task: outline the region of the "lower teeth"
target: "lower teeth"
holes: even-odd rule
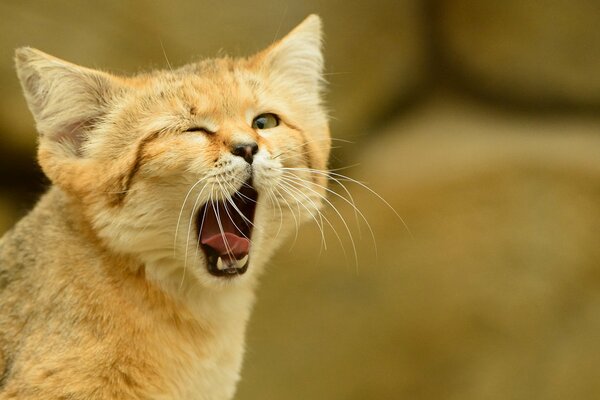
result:
[[[240,269],[244,267],[248,261],[249,256],[247,255],[241,259],[239,260],[231,259],[225,262],[222,257],[219,256],[217,259],[216,266],[218,270],[223,270],[232,268],[236,268]]]
[[[249,255],[247,255],[242,258],[243,259],[237,260],[237,267],[239,268],[243,268],[246,264],[248,260]]]

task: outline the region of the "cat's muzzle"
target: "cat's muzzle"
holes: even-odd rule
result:
[[[204,253],[207,261],[207,267],[210,274],[219,277],[233,277],[245,273],[248,267],[254,218],[258,196],[257,192],[253,187],[251,181],[247,181],[229,198],[222,201],[207,202],[199,211],[197,218],[198,236],[198,242]]]

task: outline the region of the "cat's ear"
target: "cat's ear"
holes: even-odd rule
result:
[[[24,47],[16,50],[15,57],[16,69],[29,107],[35,120],[40,137],[40,145],[59,145],[65,156],[77,157],[81,155],[81,146],[87,134],[107,111],[111,98],[118,89],[116,79],[109,74],[78,66],[54,57],[35,49]]]
[[[29,107],[35,119],[39,134],[38,160],[44,172],[53,182],[69,192],[80,194],[98,185],[103,175],[93,160],[85,155],[84,144],[91,133],[110,109],[111,102],[124,87],[116,78],[108,74],[72,64],[31,48],[21,48],[16,51],[15,58],[17,72]]]
[[[313,14],[308,17],[283,38],[262,52],[257,55],[272,75],[287,82],[302,92],[319,95],[322,86],[324,62],[322,50],[322,33],[321,20],[318,16]]]

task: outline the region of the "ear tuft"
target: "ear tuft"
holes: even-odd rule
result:
[[[15,55],[15,65],[28,105],[35,119],[40,137],[40,146],[47,140],[61,145],[65,151],[72,152],[71,156],[80,156],[81,145],[85,138],[86,134],[93,126],[107,111],[107,104],[115,91],[115,80],[108,74],[78,66],[56,58],[33,48],[24,47],[16,50]]]

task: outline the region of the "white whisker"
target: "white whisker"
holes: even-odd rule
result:
[[[372,189],[365,184],[359,181],[344,175],[333,172],[329,172],[325,171],[307,168],[296,168],[282,167],[283,170],[303,171],[327,177],[328,178],[335,177],[337,182],[343,180],[348,181],[357,185],[361,187],[379,199],[389,209],[390,209],[401,222],[408,233],[412,238],[412,233],[407,225],[404,220],[390,204],[380,195]]]
[[[200,179],[193,185],[191,187],[186,194],[186,195],[182,204],[177,221],[174,239],[173,248],[175,252],[176,246],[176,242],[177,240],[180,223],[181,218],[184,211],[185,205],[190,195],[196,186],[206,180],[206,177]],[[192,209],[192,214],[194,210],[195,209]]]
[[[328,204],[337,215],[340,219],[346,230],[352,246],[355,264],[358,269],[358,254],[355,241],[350,228],[340,212],[326,197],[315,191],[309,188],[304,185],[300,185],[309,190],[319,197]],[[296,181],[292,181],[285,177],[281,177],[285,180],[290,184],[295,183],[299,183]],[[303,192],[298,189],[300,193],[304,193]]]
[[[294,220],[295,224],[295,232],[294,239],[291,246],[292,247],[294,246],[297,240],[299,231],[299,222],[297,217],[292,208],[292,207],[285,197],[281,193],[277,187],[272,188],[276,191],[279,196],[286,204]],[[299,207],[298,205],[298,209],[299,211]]]
[[[293,195],[292,190],[305,198],[313,204],[314,210],[318,213],[320,213],[316,204],[309,198],[303,193],[289,184],[285,185],[280,185],[281,188],[288,193],[291,197],[295,199],[297,204],[303,207],[313,219],[319,228],[321,235],[322,245],[324,245],[326,249],[326,242],[323,227],[316,218],[312,211],[301,201]]]
[[[312,199],[310,199],[307,195],[297,188],[293,187],[293,184],[289,182],[285,182],[286,187],[293,190],[308,200],[315,208],[322,222],[324,219],[330,227],[334,233],[338,241],[346,259],[347,259],[347,254],[343,244],[343,242],[337,231],[333,225],[327,217],[319,210],[317,206]],[[326,250],[326,243],[323,238],[321,245],[325,245]],[[322,228],[323,222],[320,226],[317,222],[317,227]],[[317,193],[317,195],[320,199],[324,197]],[[324,235],[324,231],[321,229],[322,235]]]
[[[346,198],[338,193],[322,185],[313,182],[307,181],[297,176],[292,174],[288,174],[285,179],[292,179],[296,181],[308,190],[318,193],[313,190],[309,185],[314,185],[321,188],[327,192],[339,198],[352,207],[354,213],[357,220],[357,225],[359,226],[358,216],[360,215],[361,218],[366,224],[371,236],[376,256],[378,255],[377,245],[373,229],[364,214],[358,209],[352,196],[348,190],[344,185],[340,183],[340,184],[348,195],[350,200]],[[333,207],[332,203],[324,197],[323,198],[329,205]]]

